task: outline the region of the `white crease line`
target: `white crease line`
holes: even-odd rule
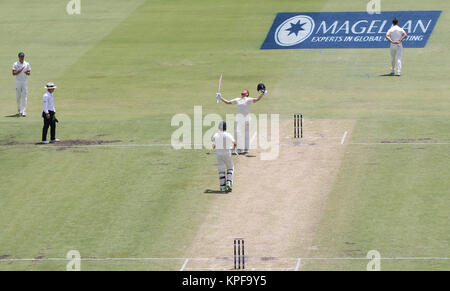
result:
[[[301,260],[371,260],[366,257],[303,257],[299,258],[293,257],[287,257],[283,258],[279,257],[281,258],[273,258],[272,261],[294,260],[298,263],[300,259]],[[383,260],[421,260],[450,260],[450,257],[381,257],[378,259]],[[260,258],[254,258],[254,260],[247,260],[250,261],[260,261],[264,262],[266,260],[255,260],[258,259],[262,259]]]
[[[169,260],[184,260],[187,258],[80,258],[80,261],[141,261],[162,260],[162,261]],[[69,261],[73,259],[61,258],[24,258],[22,259],[0,259],[0,262],[8,262],[33,261]],[[198,258],[198,260],[211,260],[208,258]]]
[[[136,257],[132,258],[80,258],[81,261],[141,261],[162,260],[160,261],[169,260],[180,260],[187,261],[185,260],[196,261],[231,261],[233,257],[215,258],[182,258],[174,257],[170,258],[156,257],[151,257],[143,258]],[[298,262],[300,260],[370,260],[365,257],[306,257],[298,258],[300,257],[287,257],[281,258],[275,257],[270,257],[271,261],[294,260]],[[32,261],[69,261],[73,259],[61,258],[24,258],[22,259],[18,258],[16,259],[0,259],[0,262]],[[380,260],[450,260],[450,257],[397,257],[385,258],[381,257]],[[246,257],[246,261],[258,261],[265,262],[268,257]]]
[[[450,142],[427,142],[421,143],[403,142],[353,142],[348,144],[357,145],[450,145]]]
[[[173,149],[172,144],[135,144],[113,145],[109,144],[81,145],[53,145],[49,146],[43,145],[34,145],[26,144],[10,145],[0,144],[0,147],[9,147],[13,148],[19,146],[35,146],[39,149],[52,149],[57,150],[63,148],[74,148],[72,149],[81,148],[133,148],[156,147],[169,147]],[[359,145],[363,146],[378,145],[438,145],[450,145],[450,142],[439,142],[417,143],[401,143],[367,142],[351,142],[347,145]],[[271,143],[274,145],[291,145],[294,143],[309,146],[307,139],[303,142],[289,142]],[[332,142],[315,142],[311,145],[325,145],[334,146],[339,144]],[[179,150],[209,150],[203,147],[203,144],[201,149],[196,149],[194,145],[185,145],[189,148],[182,148]],[[343,144],[341,139],[341,143],[339,145]]]
[[[181,267],[180,271],[183,271],[185,268],[189,260],[188,257],[184,262],[183,266]]]
[[[80,145],[75,145],[53,144],[45,145],[30,143],[26,143],[22,144],[0,144],[0,147],[34,146],[41,149],[75,148],[102,148],[106,147],[117,148],[128,148],[151,147],[169,147],[173,148],[173,144],[116,144],[106,143],[102,144]],[[350,142],[346,144],[355,145],[450,145],[450,142]],[[309,137],[304,139],[302,142],[298,141],[272,143],[279,145],[290,145],[293,143],[305,143],[305,145],[310,141],[317,139],[337,139],[340,137]],[[201,147],[201,149],[205,149],[203,144],[177,144],[175,145],[183,148],[180,149],[185,149],[184,147],[188,147],[187,149],[192,149],[196,150],[195,146],[196,147]],[[335,142],[325,142],[323,143],[314,143],[317,145],[335,145]],[[348,132],[346,131],[341,139],[341,145],[344,144]],[[251,140],[250,145],[256,137],[257,133],[255,132]]]
[[[297,263],[295,269],[295,271],[299,271],[299,270],[301,263],[301,258],[298,258]]]
[[[345,141],[345,137],[346,138],[348,132],[346,130],[341,140],[341,145],[343,145]]]
[[[11,144],[13,145],[5,144],[1,144],[0,146],[10,147],[19,146],[35,146],[41,148],[59,148],[63,147],[72,148],[78,148],[99,147],[164,147],[173,146],[170,144],[107,144],[109,143],[102,144],[80,145],[61,145],[56,143],[54,144],[46,144],[48,145],[40,144],[29,143],[25,144]],[[185,146],[193,146],[195,145],[188,144]],[[180,145],[183,146],[185,145]]]
[[[107,143],[103,144],[81,145],[67,145],[53,144],[49,145],[39,144],[15,144],[11,145],[5,144],[1,144],[0,146],[8,147],[21,146],[35,146],[39,148],[45,149],[50,148],[48,149],[69,148],[87,148],[114,147],[118,148],[141,147],[173,147],[173,144],[110,144]],[[185,147],[189,147],[191,149],[196,146],[205,146],[202,144],[176,144],[176,146]]]

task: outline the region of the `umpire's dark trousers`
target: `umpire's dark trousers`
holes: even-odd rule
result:
[[[47,134],[49,126],[51,127],[51,140],[55,140],[56,139],[55,134],[56,136],[56,127],[55,112],[53,111],[49,111],[50,117],[51,118],[47,118],[45,112],[42,113],[42,116],[44,120],[44,122],[42,134],[42,141],[46,141],[47,139]]]

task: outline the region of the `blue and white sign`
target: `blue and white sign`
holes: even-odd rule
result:
[[[424,48],[442,11],[386,11],[379,14],[369,14],[365,12],[321,12],[293,13],[278,13],[266,38],[260,49],[303,49],[326,48],[384,48],[389,47],[389,43],[385,38],[386,33],[391,26],[394,18],[399,18],[399,24],[406,32],[408,36],[403,42],[403,46],[408,48]]]

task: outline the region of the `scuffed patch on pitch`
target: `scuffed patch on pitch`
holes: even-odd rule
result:
[[[233,239],[239,237],[245,239],[245,250],[247,258],[246,269],[267,270],[293,270],[302,264],[293,257],[305,257],[309,253],[316,228],[344,156],[346,146],[341,144],[343,133],[348,132],[346,140],[350,140],[354,121],[322,120],[304,120],[304,139],[293,139],[292,121],[282,121],[280,127],[280,154],[277,160],[265,161],[260,160],[261,150],[255,150],[250,153],[258,158],[247,158],[243,156],[233,156],[235,163],[235,178],[233,192],[226,195],[216,194],[214,202],[198,232],[186,256],[193,258],[210,258],[223,257],[229,260],[190,260],[184,270],[209,268],[218,269],[232,269]],[[267,260],[263,259],[269,257],[273,259]],[[281,260],[279,258],[293,258]]]
[[[58,151],[62,151],[71,148],[75,148],[81,146],[102,145],[104,144],[117,143],[121,142],[121,140],[63,140],[63,141],[51,144],[50,145],[56,146]]]

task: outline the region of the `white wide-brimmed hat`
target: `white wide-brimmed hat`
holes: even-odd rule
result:
[[[46,89],[53,89],[57,88],[53,82],[49,82],[49,84],[48,82],[45,88]]]

